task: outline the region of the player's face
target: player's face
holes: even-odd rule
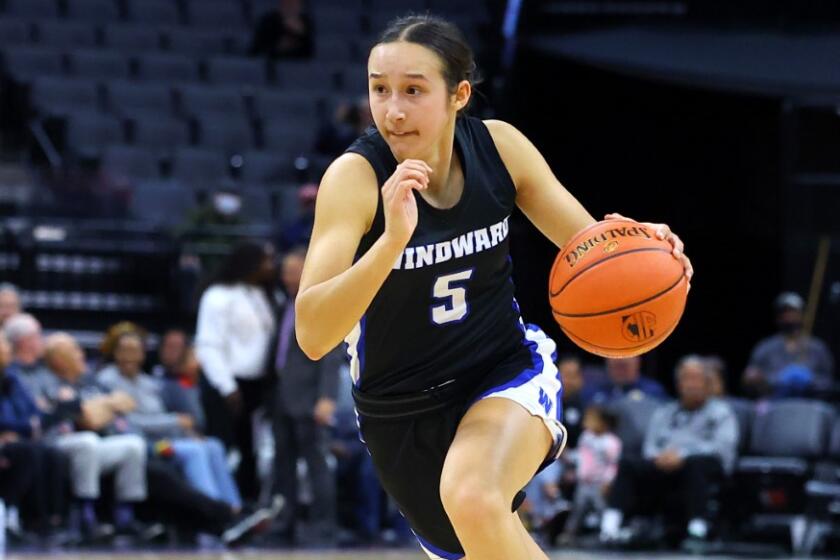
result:
[[[390,147],[398,161],[411,158],[422,159],[433,151],[457,113],[454,95],[450,95],[442,73],[441,61],[434,52],[418,44],[406,42],[379,44],[372,50],[368,61],[370,106],[375,125]]]

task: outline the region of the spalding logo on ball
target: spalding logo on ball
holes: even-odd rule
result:
[[[573,342],[589,352],[606,357],[630,357],[649,351],[667,338],[676,326],[684,310],[687,292],[687,284],[682,263],[672,255],[672,246],[668,241],[658,239],[650,227],[628,220],[607,220],[591,225],[574,236],[559,253],[552,268],[549,281],[549,297],[554,316],[561,328]]]

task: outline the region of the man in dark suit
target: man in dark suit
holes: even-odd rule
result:
[[[345,357],[340,346],[318,361],[311,361],[298,346],[294,329],[294,303],[300,281],[306,250],[298,249],[289,252],[283,259],[281,274],[288,298],[280,319],[275,365],[277,381],[273,414],[273,427],[275,442],[274,481],[273,492],[284,496],[286,504],[281,520],[281,531],[298,544],[325,546],[335,544],[336,522],[336,491],[335,476],[328,467],[328,426],[333,425],[340,368]],[[300,514],[298,500],[297,462],[299,457],[305,459],[312,493],[312,502],[308,517],[309,522],[296,528]]]

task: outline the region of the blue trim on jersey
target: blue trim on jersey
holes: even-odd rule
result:
[[[422,546],[434,554],[439,556],[447,560],[460,560],[465,557],[463,554],[453,553],[445,551],[433,545],[415,533],[414,532],[415,537]]]
[[[526,338],[525,342],[531,354],[532,362],[533,367],[525,370],[511,380],[504,384],[492,388],[486,391],[472,401],[474,402],[480,400],[493,393],[499,392],[510,388],[522,386],[543,372],[545,365],[542,355],[538,351],[539,347],[537,343]],[[525,333],[526,329],[523,325],[520,325],[521,330]],[[539,329],[529,330],[532,332],[539,332]]]

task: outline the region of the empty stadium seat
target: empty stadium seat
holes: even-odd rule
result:
[[[214,115],[225,116],[245,113],[244,101],[238,88],[227,86],[210,87],[199,85],[185,86],[179,88],[180,103],[183,113],[190,116],[210,116]]]
[[[255,145],[254,134],[250,122],[243,117],[224,117],[220,115],[214,115],[206,118],[199,120],[199,131],[198,144],[204,147],[221,150],[228,154],[239,154]]]
[[[278,62],[275,66],[275,74],[280,85],[287,90],[318,92],[322,93],[326,91],[337,90],[339,82],[339,75],[341,71],[341,65],[321,63],[315,64],[308,62]]]
[[[257,117],[264,119],[274,119],[290,115],[296,115],[302,118],[310,119],[312,123],[316,123],[319,117],[318,113],[319,103],[310,93],[304,93],[292,92],[274,89],[262,89],[257,91],[254,97],[254,110]]]
[[[36,78],[47,76],[61,76],[64,72],[64,66],[62,53],[56,49],[43,47],[17,46],[4,49],[3,56],[5,72],[17,82],[28,82]]]
[[[64,78],[38,78],[33,83],[31,97],[31,103],[40,115],[61,116],[72,113],[96,112],[99,108],[97,87],[95,83],[87,80]]]
[[[127,0],[126,4],[128,20],[137,23],[171,25],[176,25],[180,23],[180,16],[177,3],[171,0]]]
[[[170,155],[177,147],[188,145],[190,141],[190,133],[188,124],[182,120],[154,115],[145,115],[132,121],[132,128],[133,132],[132,139],[133,144],[156,151],[162,155]]]
[[[263,86],[266,82],[266,63],[261,59],[227,56],[213,57],[207,61],[207,77],[210,82],[216,84],[223,84],[255,86]]]
[[[18,45],[26,43],[30,40],[30,27],[28,23],[22,19],[12,18],[0,18],[0,46],[13,45]]]
[[[65,139],[67,151],[77,157],[92,159],[99,159],[107,146],[121,144],[124,140],[123,128],[120,120],[114,117],[97,113],[75,113],[68,115]]]
[[[295,180],[295,175],[292,156],[279,154],[275,152],[249,150],[242,153],[243,161],[241,178],[246,185],[275,185]]]
[[[106,84],[106,94],[109,109],[116,114],[124,117],[153,116],[170,116],[173,112],[173,101],[171,89],[168,85],[152,83],[139,83],[127,81],[114,81]]]
[[[176,226],[184,222],[187,213],[195,203],[193,191],[176,181],[147,180],[137,182],[131,194],[130,211],[133,218],[157,225]]]
[[[75,76],[103,81],[108,80],[127,79],[129,75],[129,59],[120,52],[113,52],[90,49],[79,50],[69,53],[70,72]]]
[[[218,182],[228,176],[229,164],[228,156],[222,151],[188,147],[181,147],[175,150],[172,166],[172,178],[195,188],[206,189],[213,188]]]
[[[369,86],[369,80],[367,72],[367,66],[358,64],[356,65],[349,65],[342,69],[341,76],[341,89],[346,95],[353,96],[363,96],[367,95]]]
[[[154,179],[159,177],[159,161],[155,153],[146,149],[132,146],[120,145],[106,147],[103,153],[101,168],[107,173],[136,180],[143,179]]]
[[[82,20],[101,24],[118,20],[120,16],[118,5],[116,0],[66,0],[67,4],[67,17],[71,19]]]
[[[113,23],[105,26],[104,31],[104,43],[106,47],[128,53],[137,52],[139,53],[157,50],[160,46],[160,33],[156,28],[140,24],[129,24]]]
[[[231,2],[224,0],[188,0],[187,5],[187,20],[190,25],[199,27],[220,28],[229,28],[244,27],[245,23],[244,14],[241,3],[235,2]]]
[[[228,51],[231,40],[230,33],[224,30],[214,29],[210,30],[181,27],[170,27],[163,30],[164,42],[168,50],[177,53],[203,57],[224,53]]]
[[[316,128],[308,119],[302,118],[298,121],[293,115],[264,120],[261,124],[262,140],[263,149],[274,150],[283,153],[292,153],[298,155],[308,153],[313,146],[316,132]]]
[[[176,54],[148,54],[138,58],[138,70],[140,79],[151,81],[158,81],[170,83],[177,83],[194,82],[199,80],[198,66],[193,58]]]
[[[823,402],[800,399],[789,399],[764,403],[756,409],[754,418],[748,455],[739,461],[738,470],[742,472],[783,472],[798,475],[808,474],[811,461],[821,456],[825,451],[834,415],[834,410]],[[796,418],[797,422],[791,422],[790,418]]]
[[[68,22],[57,20],[48,20],[35,23],[35,29],[36,39],[38,43],[45,46],[62,47],[91,47],[95,45],[96,41],[96,30],[93,24],[82,22]]]
[[[39,19],[56,18],[59,16],[58,4],[56,0],[6,0],[6,6],[5,10],[7,15],[22,17],[35,20]]]

